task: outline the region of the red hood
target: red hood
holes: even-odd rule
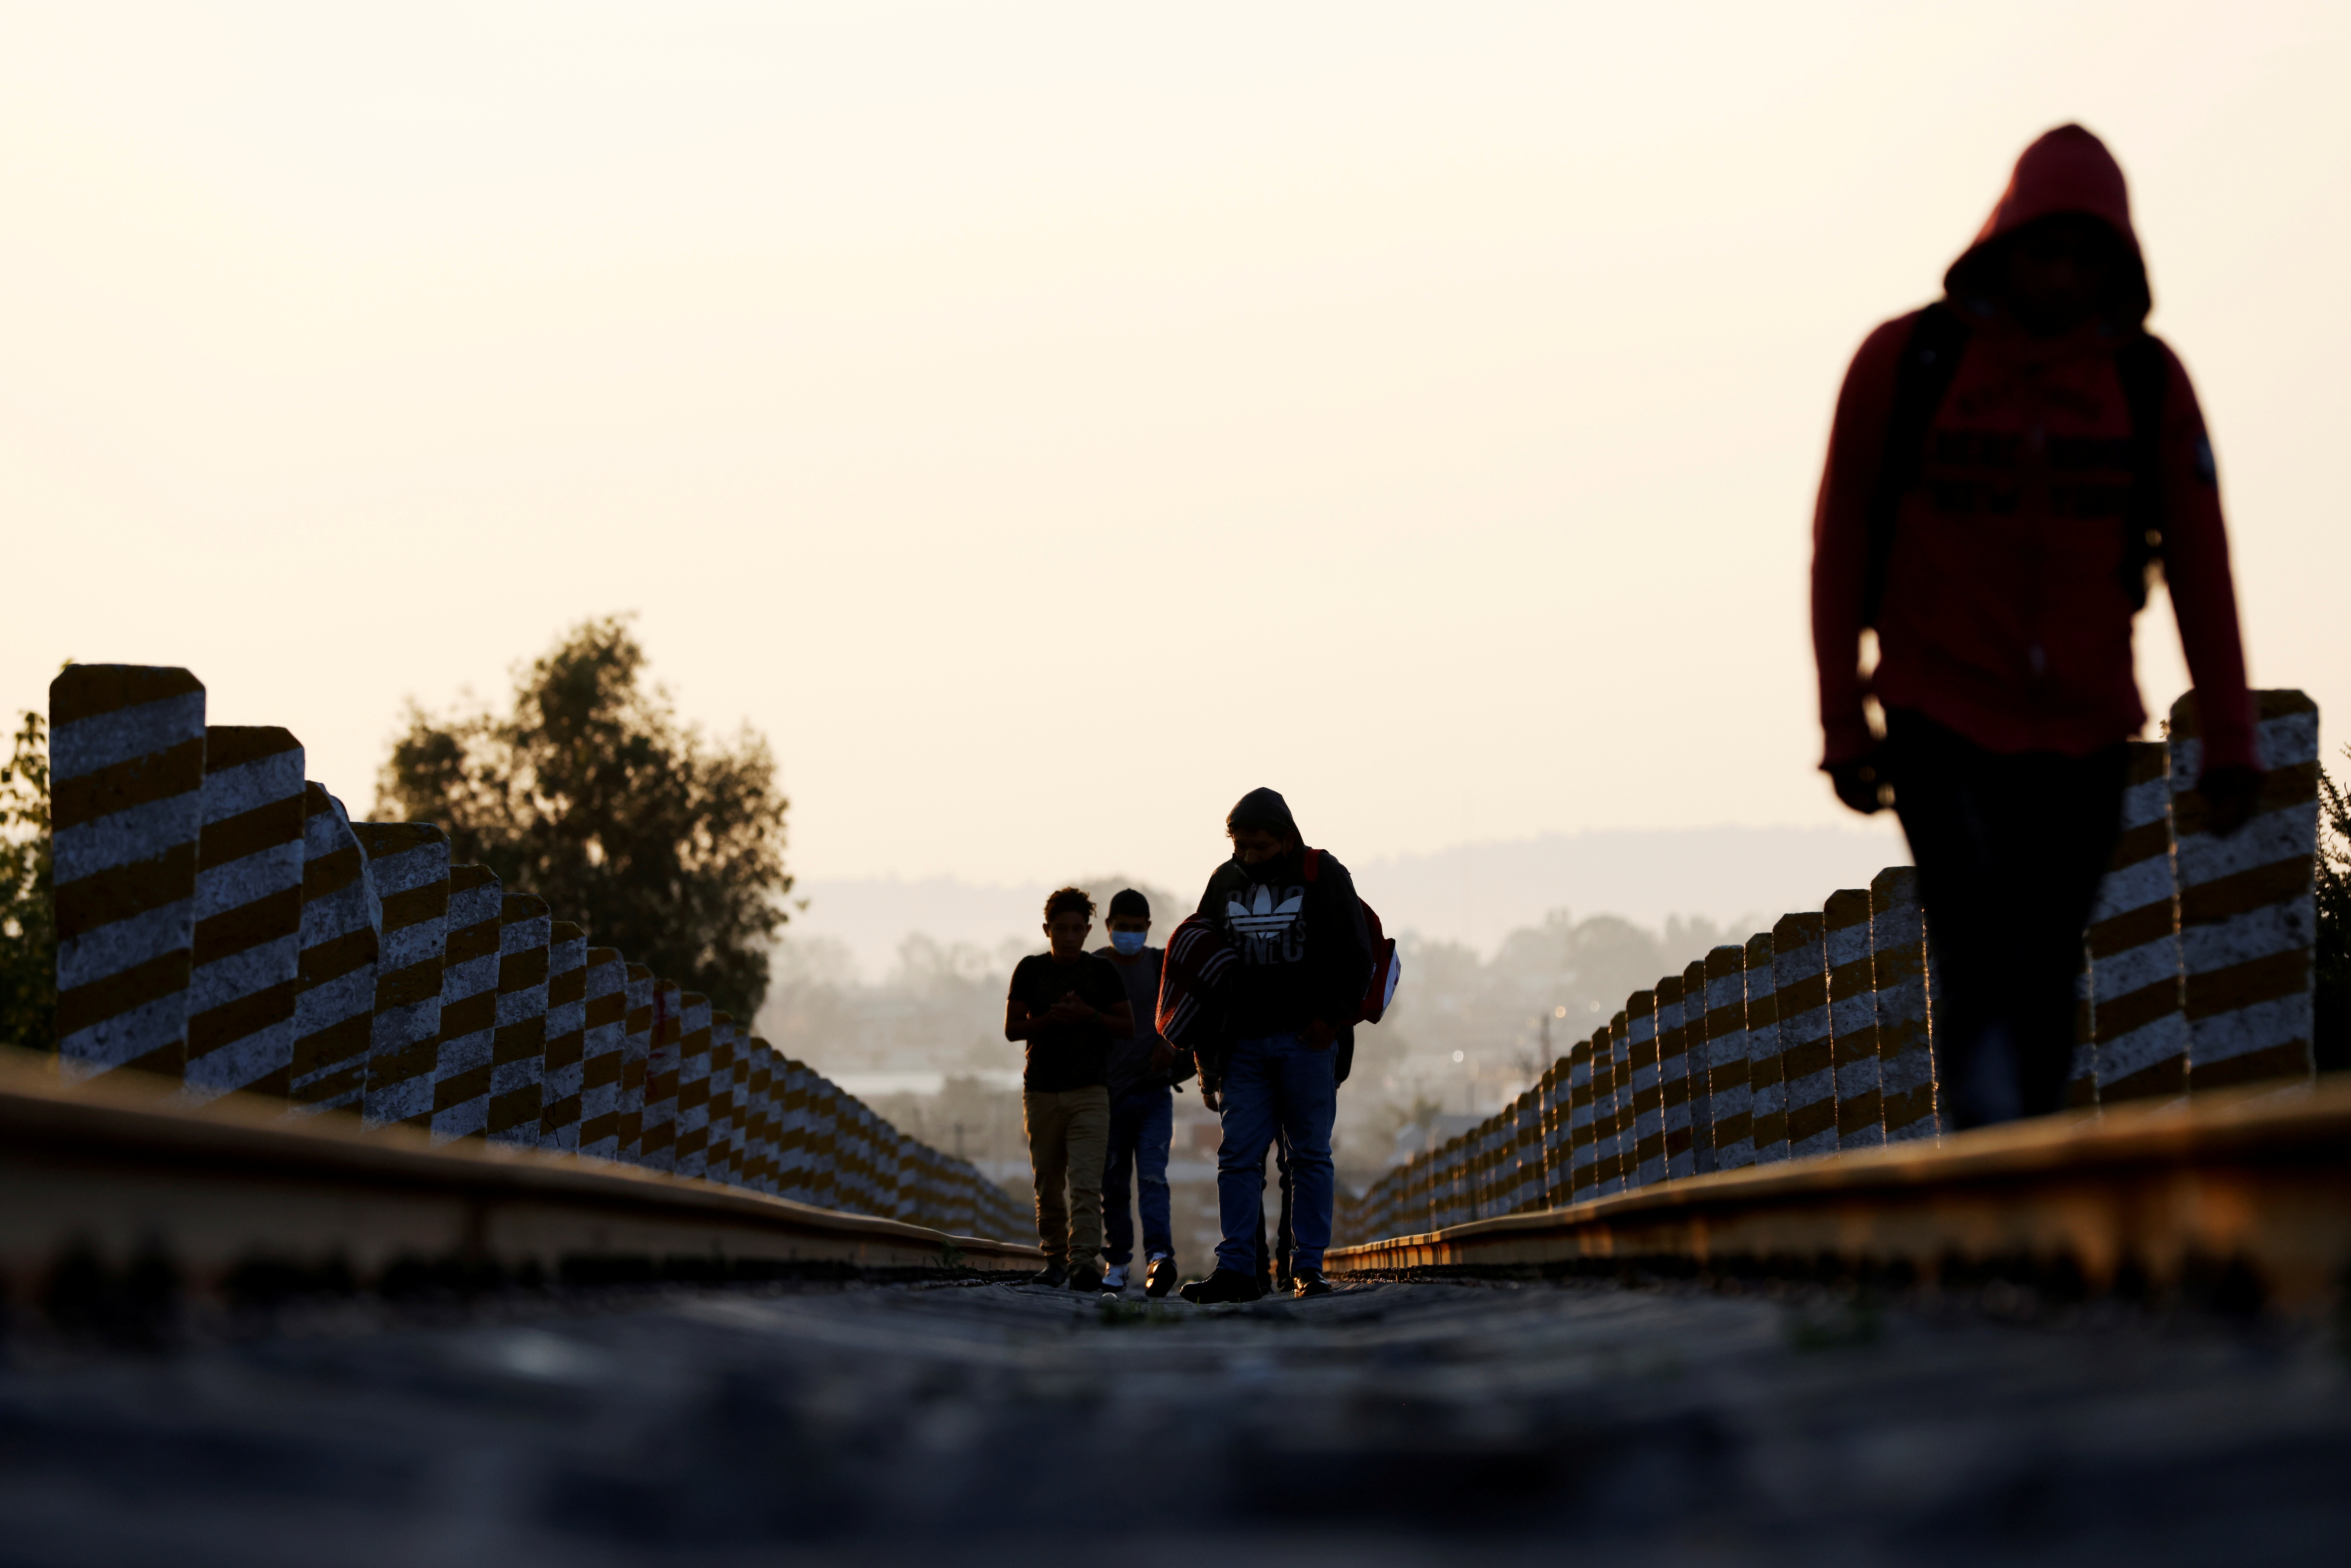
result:
[[[1946,288],[1955,296],[1969,291],[1969,275],[1991,244],[2033,220],[2054,214],[2081,212],[2108,224],[2122,241],[2129,261],[2129,275],[2125,281],[2125,307],[2133,321],[2143,320],[2151,305],[2142,254],[2130,218],[2126,177],[2104,142],[2079,124],[2067,124],[2046,132],[2022,153],[2009,183],[1974,241],[1946,274]]]

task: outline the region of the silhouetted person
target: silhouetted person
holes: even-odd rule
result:
[[[2146,722],[2133,675],[2131,628],[2154,566],[2164,571],[2196,689],[2205,759],[2199,785],[2215,831],[2231,833],[2251,815],[2262,784],[2212,452],[2187,372],[2143,327],[2151,298],[2120,169],[2095,135],[2068,124],[2032,143],[1978,238],[1947,273],[1943,301],[1877,328],[1857,353],[1841,392],[1816,515],[1812,612],[1825,742],[1824,765],[1842,800],[1866,813],[1891,800],[1913,851],[1941,980],[1934,1041],[1947,1113],[1961,1128],[2055,1110],[2064,1103],[2084,929],[2119,828],[2126,742]],[[1860,670],[1863,628],[1877,636],[1875,674]],[[1870,728],[1864,697],[1883,706],[1883,737]]]
[[[1005,1028],[1007,1040],[1027,1042],[1023,1085],[1024,1127],[1031,1154],[1037,1223],[1047,1266],[1033,1278],[1037,1283],[1099,1291],[1102,1279],[1096,1266],[1102,1238],[1101,1185],[1111,1121],[1105,1067],[1113,1041],[1131,1037],[1135,1026],[1125,986],[1111,963],[1084,950],[1094,910],[1092,898],[1071,886],[1054,892],[1044,905],[1049,952],[1022,958],[1010,978]]]
[[[1256,1300],[1263,1293],[1256,1278],[1261,1241],[1265,1157],[1279,1131],[1288,1144],[1294,1202],[1293,1277],[1299,1296],[1328,1293],[1322,1268],[1332,1222],[1333,1175],[1331,1144],[1338,1077],[1334,1045],[1361,1006],[1374,967],[1370,936],[1350,875],[1331,855],[1306,850],[1285,801],[1273,790],[1260,788],[1241,798],[1227,819],[1234,855],[1210,877],[1197,914],[1217,924],[1239,958],[1227,1003],[1229,1051],[1216,1073],[1223,1103],[1217,1180],[1221,1237],[1212,1274],[1183,1289],[1186,1299],[1206,1302]]]
[[[1095,952],[1120,974],[1136,1022],[1132,1037],[1112,1047],[1106,1074],[1109,1099],[1108,1151],[1102,1186],[1105,1233],[1103,1289],[1123,1291],[1134,1255],[1135,1222],[1129,1202],[1139,1207],[1146,1264],[1144,1279],[1147,1296],[1165,1297],[1178,1277],[1172,1237],[1170,1194],[1166,1176],[1172,1134],[1173,1093],[1192,1070],[1188,1057],[1176,1051],[1159,1033],[1155,1021],[1165,952],[1147,945],[1152,912],[1143,893],[1129,887],[1112,896],[1105,922],[1112,944]]]

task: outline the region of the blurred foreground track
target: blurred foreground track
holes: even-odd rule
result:
[[[2261,1310],[2314,1322],[2342,1312],[2351,1260],[2351,1082],[2335,1074],[2313,1085],[2262,1086],[2062,1114],[1948,1137],[1677,1180],[1556,1210],[1510,1215],[1333,1250],[1328,1263],[1332,1274],[1613,1274],[1625,1270],[1730,1277],[1970,1283],[1997,1278],[2062,1296],[2195,1297],[2236,1312]]]
[[[200,1107],[185,1104],[172,1082],[132,1071],[68,1086],[47,1057],[12,1051],[0,1058],[0,1283],[14,1306],[39,1305],[68,1320],[80,1312],[169,1313],[176,1298],[235,1305],[274,1295],[516,1282],[604,1283],[680,1278],[701,1281],[851,1273],[883,1277],[1038,1267],[1034,1246],[948,1236],[914,1224],[824,1210],[719,1184],[468,1139],[435,1145],[413,1127],[363,1128],[350,1114],[287,1115],[283,1102],[235,1094]]]
[[[1348,1285],[1324,1300],[1218,1309],[1095,1301],[1007,1284],[749,1287],[507,1297],[428,1327],[361,1304],[287,1315],[273,1334],[146,1355],[84,1354],[18,1341],[0,1373],[0,1556],[16,1564],[394,1565],[1019,1562],[1074,1549],[1137,1563],[1557,1563],[1577,1548],[1640,1563],[2196,1563],[2331,1559],[2350,1523],[2351,1392],[2339,1347],[2314,1330],[2097,1312],[1998,1322],[1946,1297],[1882,1309],[1822,1289],[1778,1298],[1581,1282],[1494,1287],[1437,1282]]]

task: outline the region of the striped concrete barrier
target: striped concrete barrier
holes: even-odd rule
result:
[[[1783,1071],[1783,1047],[1779,1025],[1775,945],[1771,933],[1758,933],[1749,937],[1744,949],[1745,1009],[1749,1047],[1748,1066],[1750,1140],[1755,1164],[1775,1164],[1788,1158],[1787,1106]]]
[[[2073,1051],[2065,1086],[2065,1104],[2070,1108],[2097,1103],[2096,1061],[2093,982],[2085,941],[2082,962],[2073,982],[2074,1022]]]
[[[1563,1057],[1546,1067],[1538,1082],[1540,1134],[1545,1176],[1542,1196],[1544,1207],[1558,1207],[1568,1201],[1570,1176],[1568,1127],[1567,1061]]]
[[[1660,1051],[1655,991],[1632,993],[1622,1014],[1632,1091],[1632,1136],[1633,1186],[1645,1186],[1666,1178],[1666,1168]],[[1616,1031],[1612,1021],[1612,1040]]]
[[[800,1201],[809,1188],[810,1136],[808,1124],[810,1074],[805,1064],[786,1057],[778,1065],[778,1196]]]
[[[1609,1031],[1602,1030],[1591,1037],[1593,1126],[1597,1178],[1593,1196],[1608,1196],[1627,1189],[1627,1173],[1620,1131],[1620,1109],[1630,1110],[1620,1102],[1618,1077]]]
[[[381,934],[367,859],[342,806],[315,781],[305,785],[299,947],[289,1099],[305,1112],[360,1111],[366,1085],[375,1009]]]
[[[2168,746],[2162,742],[2130,742],[2122,822],[2116,851],[2093,907],[2086,936],[2088,1003],[2095,1099],[2101,1103],[2182,1093],[2188,1086],[2189,1033],[2184,1008]]]
[[[485,1132],[491,1141],[535,1147],[539,1145],[544,1113],[543,1085],[552,924],[546,902],[530,894],[505,894],[500,902],[498,981],[496,1026]]]
[[[1787,1107],[1787,1141],[1790,1158],[1805,1158],[1834,1152],[1838,1146],[1838,1124],[1823,915],[1808,911],[1783,915],[1773,929],[1773,966],[1778,998],[1783,1082]]]
[[[1836,1090],[1839,1150],[1873,1147],[1884,1145],[1871,934],[1871,895],[1866,890],[1843,889],[1831,894],[1823,905],[1823,945],[1828,980],[1830,1033]]]
[[[1691,1125],[1690,1095],[1690,1012],[1681,974],[1662,976],[1652,989],[1659,1054],[1664,1174],[1666,1180],[1694,1175],[1696,1170]]]
[[[748,1185],[772,1197],[778,1193],[778,1123],[775,1092],[783,1060],[767,1040],[754,1036],[750,1041],[752,1064],[749,1077],[752,1113]]]
[[[212,726],[206,731],[192,974],[187,999],[186,1092],[199,1103],[235,1090],[285,1098],[290,1088],[297,997],[299,989],[305,824],[305,753],[290,732],[275,727]]]
[[[443,830],[426,823],[352,823],[353,833],[368,861],[368,891],[376,903],[381,941],[363,1112],[370,1123],[430,1125],[443,996],[451,892],[450,845]]]
[[[499,999],[501,884],[493,872],[478,864],[462,863],[450,866],[448,933],[444,948],[441,1029],[434,1066],[429,1129],[437,1141],[486,1134]]]
[[[680,1072],[680,1051],[684,1030],[681,988],[675,982],[655,977],[652,984],[653,1001],[644,1080],[640,1163],[650,1169],[676,1172],[677,1103]]]
[[[1871,883],[1870,939],[1876,1011],[1881,1116],[1886,1142],[1934,1136],[1937,1129],[1936,1090],[1929,1040],[1925,958],[1926,935],[1917,874],[1909,866],[1882,870]]]
[[[2317,845],[2318,716],[2315,705],[2300,691],[2267,690],[2253,693],[2264,783],[2254,818],[2226,840],[2208,831],[2201,795],[2193,789],[2203,765],[2193,694],[2179,698],[2171,710],[2169,742],[2191,1089],[2200,1090],[2260,1080],[2309,1077],[2313,1070],[2313,981],[2315,938],[2314,862]]]
[[[1593,1093],[1594,1053],[1589,1039],[1576,1042],[1568,1055],[1568,1154],[1570,1200],[1574,1202],[1596,1195],[1599,1177],[1597,1160],[1599,1153],[1595,1139]]]
[[[192,966],[205,735],[204,687],[183,668],[75,664],[52,679],[49,693],[54,902],[57,940],[57,1025],[60,1061],[67,1076],[79,1080],[127,1066],[179,1077],[185,1061],[187,993]]]
[[[655,1024],[658,982],[647,966],[630,963],[623,967],[626,1008],[623,1063],[619,1102],[619,1159],[625,1163],[643,1164],[644,1156],[643,1136],[649,1063]]]
[[[586,934],[580,925],[564,920],[550,923],[541,1113],[539,1124],[539,1146],[563,1152],[578,1151],[583,1109],[588,965]]]
[[[1742,945],[1721,945],[1711,949],[1707,958],[1708,1092],[1712,1140],[1717,1169],[1740,1169],[1754,1163],[1749,1063],[1750,1042],[1746,1019],[1746,952]]]
[[[707,1171],[712,1061],[712,1004],[707,997],[698,992],[681,992],[681,1026],[676,1096],[675,1172],[681,1176],[700,1176]]]
[[[737,1183],[738,1179],[734,1167],[735,1140],[738,1113],[734,1076],[737,1064],[737,1028],[731,1014],[714,1008],[711,1025],[707,1107],[707,1135],[704,1172],[710,1179]]]
[[[586,949],[582,1011],[583,1034],[577,1149],[581,1155],[618,1161],[622,1149],[622,1087],[628,1035],[627,967],[623,956],[614,947],[599,946]]]
[[[1716,1169],[1711,1089],[1711,1015],[1705,958],[1687,965],[1682,976],[1691,1162],[1694,1174],[1708,1174]]]

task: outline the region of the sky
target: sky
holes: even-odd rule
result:
[[[603,3],[53,5],[0,3],[0,705],[37,707],[61,659],[186,664],[206,681],[214,722],[286,724],[308,745],[311,775],[362,808],[403,704],[503,694],[509,671],[584,616],[627,612],[684,712],[720,734],[755,726],[780,758],[801,874],[1022,883],[1105,865],[1187,888],[1219,857],[1222,813],[1249,787],[1281,788],[1311,840],[1358,862],[1561,832],[1841,822],[1820,774],[1804,598],[1811,502],[1838,378],[1869,328],[1932,297],[2032,136],[2074,118],[2108,138],[2128,172],[2164,332],[2193,372],[2219,450],[2254,680],[2351,706],[2339,476],[2351,392],[2351,292],[2343,287],[2351,152],[2351,7],[2296,4],[1906,5],[1067,5]],[[2162,601],[2141,623],[2142,687],[2158,713],[2186,683]]]

